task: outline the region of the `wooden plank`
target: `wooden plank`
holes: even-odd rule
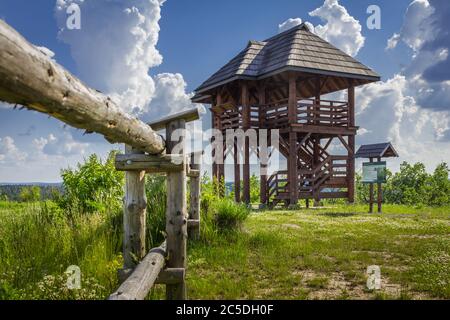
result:
[[[187,258],[186,253],[187,241],[187,223],[188,215],[187,210],[186,187],[186,172],[185,170],[178,172],[169,172],[167,175],[167,195],[166,218],[167,250],[168,255],[167,268],[181,268],[186,269]],[[184,142],[184,137],[181,135],[177,141],[172,141],[171,137],[174,132],[179,129],[185,129],[185,119],[179,119],[169,123],[166,127],[167,145],[167,152],[171,153],[176,145]],[[176,284],[166,286],[166,298],[169,300],[182,300],[186,299],[186,291],[185,282]],[[180,150],[178,153],[184,157],[184,150]]]
[[[116,154],[115,164],[116,170],[123,171],[141,171],[143,170],[147,172],[173,172],[182,171],[184,166],[184,160],[183,156],[176,154],[153,155],[139,154]]]
[[[187,110],[167,116],[161,119],[151,122],[147,123],[153,130],[158,131],[163,129],[171,122],[178,120],[184,120],[186,123],[200,119],[200,113],[198,108],[194,108]]]
[[[144,257],[145,253],[146,217],[146,212],[147,202],[145,190],[145,171],[130,171],[125,174],[125,189],[124,212],[123,224],[124,228],[123,245],[123,249],[124,269],[128,269],[132,268]],[[129,146],[125,146],[125,151],[130,154],[136,152],[135,156],[142,156],[142,154]]]
[[[53,60],[48,57],[27,41],[16,31],[2,20],[0,20],[0,100],[10,103],[22,105],[28,108],[47,114],[64,122],[69,125],[79,129],[85,129],[87,133],[97,132],[105,137],[110,143],[124,143],[138,150],[145,151],[152,154],[162,153],[165,147],[163,138],[143,122],[121,111],[120,107],[108,97],[95,90],[88,87]]]
[[[155,283],[164,265],[166,253],[166,241],[160,247],[152,249],[137,266],[131,274],[120,286],[116,291],[109,296],[108,300],[144,300]]]

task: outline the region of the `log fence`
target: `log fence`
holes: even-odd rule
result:
[[[185,281],[187,237],[198,238],[200,230],[200,164],[201,154],[186,155],[184,136],[179,129],[184,130],[187,122],[198,120],[200,116],[198,109],[187,110],[148,124],[121,111],[119,106],[107,96],[90,88],[30,43],[4,21],[0,19],[0,101],[20,105],[25,108],[47,114],[87,133],[100,133],[111,143],[125,143],[125,154],[116,155],[115,164],[117,170],[125,171],[124,234],[123,250],[124,264],[119,276],[122,282],[119,288],[109,296],[109,300],[138,300],[145,299],[154,284],[166,284],[166,299],[182,300],[187,298]],[[145,244],[146,214],[147,201],[145,193],[145,176],[154,173],[166,173],[167,179],[166,239],[158,248],[146,251]],[[190,180],[190,209],[187,208],[187,180],[188,176]],[[166,140],[156,132],[163,129],[166,131]]]

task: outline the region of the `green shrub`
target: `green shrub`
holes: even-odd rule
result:
[[[41,198],[41,191],[39,186],[32,186],[30,187],[22,187],[20,193],[19,197],[20,201],[25,202],[35,202],[40,200]]]
[[[116,170],[114,163],[117,151],[111,151],[105,163],[95,154],[91,155],[83,164],[78,164],[77,169],[70,169],[62,170],[62,175],[64,190],[64,194],[59,201],[60,206],[67,210],[74,210],[78,212],[90,213],[95,212],[104,212],[108,209],[117,209],[122,206],[124,178],[124,173]]]
[[[242,224],[247,218],[250,212],[247,206],[243,204],[237,204],[230,199],[225,198],[217,201],[214,205],[212,209],[213,215],[213,220],[215,225],[219,231],[223,231],[235,229],[239,229]]]

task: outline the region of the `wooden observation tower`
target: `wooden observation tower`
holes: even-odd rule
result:
[[[354,163],[355,137],[358,128],[355,123],[355,87],[380,80],[379,75],[353,58],[311,32],[304,23],[263,41],[250,41],[245,49],[196,89],[192,101],[211,105],[212,127],[221,130],[224,136],[227,129],[241,129],[245,131],[249,129],[280,129],[279,153],[287,159],[287,170],[275,172],[271,175],[261,175],[261,203],[272,205],[283,202],[287,205],[296,205],[299,199],[313,199],[317,202],[323,198],[347,198],[349,202],[354,202],[354,183],[355,167]],[[238,150],[236,142],[231,151],[223,147],[224,154],[234,154],[234,184],[236,201],[241,201],[241,168],[237,161],[239,153],[243,154],[242,175],[243,188],[242,201],[250,203],[250,152],[247,137],[242,150]],[[345,149],[345,155],[332,155],[328,148],[333,140],[339,141]],[[322,100],[323,95],[337,92],[345,89],[345,101]],[[219,179],[225,176],[224,163],[213,163],[213,175]]]

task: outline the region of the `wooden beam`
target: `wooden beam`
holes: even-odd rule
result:
[[[152,249],[137,266],[131,274],[120,286],[117,290],[109,296],[108,300],[144,300],[155,283],[164,265],[166,253],[166,241],[160,247]]]
[[[296,206],[298,201],[298,167],[297,163],[298,159],[297,146],[297,133],[291,129],[289,132],[289,146],[288,169],[289,193],[289,201],[291,206]],[[293,73],[289,73],[289,86],[288,109],[288,121],[291,126],[297,123],[297,104],[298,96],[297,98],[296,75]]]
[[[155,173],[156,172],[175,172],[182,171],[184,167],[184,158],[182,155],[174,154],[155,155],[137,154],[116,154],[115,164],[116,170],[121,171],[143,171]]]
[[[355,137],[356,133],[348,136],[348,146],[349,148],[347,164],[348,186],[349,202],[354,204],[355,196],[355,160],[354,156],[355,152]],[[355,127],[355,89],[354,85],[353,80],[349,80],[348,97],[348,103],[349,127]]]
[[[347,149],[348,153],[348,154],[353,156],[353,152],[354,152],[350,147],[349,145],[342,136],[343,135],[337,135],[338,138],[341,142],[343,146]]]
[[[2,20],[0,20],[0,101],[22,105],[28,108],[47,114],[64,122],[69,125],[79,129],[85,129],[87,133],[97,132],[105,137],[110,143],[124,143],[136,149],[153,154],[163,153],[165,147],[163,138],[142,121],[125,113],[108,97],[95,90],[88,87],[49,57],[44,54],[26,40],[16,31]]]
[[[339,134],[343,136],[348,135],[355,135],[357,129],[355,128],[337,127],[332,127],[316,125],[293,124],[292,126],[291,124],[291,129],[296,132],[311,132],[315,134],[322,134],[337,135]],[[280,130],[281,133],[286,133],[290,131],[286,129],[285,129],[284,130]]]
[[[148,124],[153,130],[158,131],[166,128],[167,124],[174,121],[179,120],[184,120],[186,123],[200,119],[200,113],[198,108],[193,108],[188,110],[187,110],[167,116],[161,119],[148,123]]]
[[[166,217],[167,251],[168,255],[167,268],[181,268],[186,269],[187,258],[186,254],[187,242],[187,223],[188,215],[187,210],[186,187],[186,172],[185,170],[178,172],[169,172],[167,175],[167,194]],[[178,141],[172,141],[172,136],[178,129],[185,129],[185,119],[179,119],[167,124],[166,128],[167,144],[167,152],[172,153],[175,147],[181,143],[184,144],[184,137],[180,135]],[[186,299],[186,291],[185,282],[166,286],[166,298],[169,300],[182,300]],[[178,153],[184,157],[184,150],[180,150]]]
[[[260,205],[267,205],[268,200],[266,196],[267,196],[267,172],[263,172],[267,170],[267,164],[262,164],[261,160],[265,161],[269,159],[263,159],[262,160],[260,156]],[[259,128],[264,128],[266,115],[264,107],[266,104],[266,88],[265,84],[261,84],[258,89],[258,102],[260,107],[259,110]],[[263,147],[268,148],[267,144]],[[263,153],[267,155],[267,151]],[[259,146],[261,149],[261,142]],[[269,137],[265,137],[266,139]]]
[[[250,204],[250,147],[249,138],[250,137],[246,136],[244,142],[244,152],[243,175],[243,200],[246,204]],[[242,116],[243,127],[244,131],[250,129],[250,113],[249,92],[248,83],[244,80],[241,85],[241,99],[243,111]]]
[[[129,269],[134,267],[145,255],[146,224],[146,216],[147,200],[145,190],[145,170],[127,172],[125,176],[125,190],[124,211],[123,224],[124,228],[123,245],[123,253],[124,265],[123,269]],[[138,153],[133,156],[144,156],[140,152],[133,149],[129,146],[125,146],[125,151],[128,153]]]

